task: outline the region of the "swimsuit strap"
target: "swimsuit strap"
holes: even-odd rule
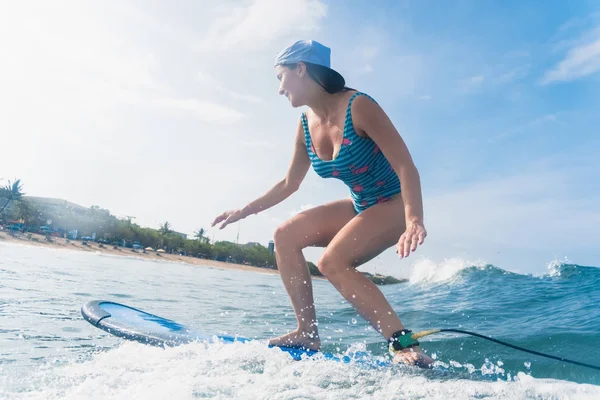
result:
[[[354,133],[356,135],[352,121],[351,111],[351,107],[354,100],[357,96],[365,96],[367,97],[377,104],[377,102],[369,95],[363,92],[357,91],[357,92],[353,94],[349,100],[346,112],[346,114],[344,126],[344,137],[349,131]]]
[[[308,151],[309,150],[310,152],[311,143],[312,145],[310,134],[308,127],[307,116],[306,118],[306,113],[303,112],[301,115],[301,120],[305,137],[305,143]]]
[[[367,97],[377,104],[377,103],[374,98],[367,94],[366,93],[357,91],[357,92],[353,94],[349,100],[347,109],[346,113],[348,116],[351,112],[351,107],[352,103],[356,97],[361,95]]]

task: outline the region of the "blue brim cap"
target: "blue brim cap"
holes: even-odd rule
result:
[[[343,80],[343,77],[338,72],[331,68],[330,63],[331,49],[328,47],[314,40],[300,40],[283,50],[276,56],[274,66],[289,64],[294,64],[300,62],[304,62],[319,65],[328,68],[331,75],[336,75],[338,79]]]
[[[314,40],[300,40],[281,51],[276,57],[275,61],[275,65],[293,64],[299,62],[308,62],[330,68],[330,63],[331,49]]]

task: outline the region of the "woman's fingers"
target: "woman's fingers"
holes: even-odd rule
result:
[[[412,225],[402,234],[396,246],[396,252],[401,258],[409,256],[410,252],[416,252],[418,245],[423,245],[427,233],[422,225]]]
[[[232,212],[230,211],[226,211],[217,216],[211,225],[211,227],[213,227],[220,222],[224,221],[230,216]]]

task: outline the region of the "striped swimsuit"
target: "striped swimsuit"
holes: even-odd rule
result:
[[[312,142],[305,113],[302,114],[302,123],[304,131],[307,150],[313,168],[317,174],[323,178],[335,178],[341,180],[349,187],[355,210],[359,213],[371,206],[388,200],[394,195],[400,193],[400,182],[398,176],[376,144],[372,139],[362,137],[356,134],[352,121],[351,110],[352,103],[356,96],[364,95],[375,101],[368,95],[358,91],[350,99],[347,108],[341,147],[337,156],[332,160],[323,160],[318,157]]]

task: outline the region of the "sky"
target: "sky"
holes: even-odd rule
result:
[[[360,269],[403,277],[412,269],[451,262],[489,264],[520,273],[543,274],[554,260],[600,266],[599,234],[600,218],[600,134],[600,7],[596,1],[553,1],[552,7],[533,1],[326,1],[322,0],[178,1],[136,1],[104,3],[87,1],[5,2],[0,3],[0,184],[21,178],[27,195],[62,198],[84,206],[98,205],[118,216],[134,216],[138,225],[154,227],[167,220],[179,232],[189,233],[204,227],[212,240],[255,241],[267,244],[277,226],[300,210],[349,195],[342,182],[321,179],[311,170],[297,193],[279,205],[220,231],[209,226],[216,215],[227,209],[240,208],[262,194],[285,175],[291,157],[296,124],[303,107],[295,110],[279,92],[272,61],[280,50],[299,39],[315,39],[332,48],[332,66],[345,76],[348,85],[372,95],[389,115],[408,146],[421,175],[427,240],[412,256],[400,260],[391,248]],[[306,249],[306,259],[316,262],[323,249]]]

